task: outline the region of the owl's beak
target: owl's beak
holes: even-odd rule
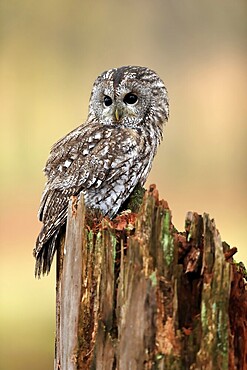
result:
[[[117,108],[115,110],[115,116],[117,123],[121,118],[123,113],[121,109]]]

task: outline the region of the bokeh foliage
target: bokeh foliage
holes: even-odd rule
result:
[[[215,218],[223,239],[239,247],[239,259],[246,259],[244,238],[246,221],[246,162],[247,107],[246,48],[247,8],[245,0],[199,1],[158,0],[118,1],[60,0],[39,2],[30,0],[2,0],[0,5],[1,43],[0,76],[0,111],[2,127],[0,141],[0,160],[1,172],[0,195],[1,212],[0,309],[0,368],[10,370],[53,369],[53,344],[55,309],[54,274],[40,281],[35,281],[33,277],[34,262],[31,251],[40,226],[36,218],[40,195],[45,181],[41,172],[51,146],[56,140],[80,123],[86,118],[91,85],[99,73],[108,68],[129,64],[145,65],[157,71],[167,85],[170,97],[171,115],[165,133],[165,137],[155,161],[148,183],[156,182],[162,196],[166,198],[173,212],[173,222],[181,230],[186,210],[207,211]]]

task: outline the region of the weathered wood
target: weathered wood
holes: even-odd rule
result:
[[[181,233],[177,232],[171,222],[171,213],[165,201],[159,201],[157,191],[154,186],[145,195],[139,214],[124,213],[112,221],[108,219],[99,219],[87,220],[82,198],[76,206],[75,200],[70,203],[65,244],[58,266],[57,299],[57,328],[55,369],[70,370],[92,369],[103,370],[113,369],[126,370],[173,369],[242,370],[246,369],[246,359],[247,345],[237,337],[241,334],[246,339],[247,309],[246,296],[242,274],[241,292],[237,295],[233,279],[237,272],[236,265],[231,263],[233,251],[226,243],[222,243],[214,222],[206,213],[202,216],[189,212],[186,218],[185,232]],[[242,307],[238,312],[242,319],[235,320],[232,305],[241,303]]]
[[[201,275],[203,276],[203,280],[201,304],[201,325],[202,331],[200,349],[197,354],[196,367],[200,369],[228,369],[229,339],[228,341],[229,331],[228,306],[230,294],[230,264],[225,262],[225,258],[221,241],[220,236],[215,226],[214,221],[210,220],[208,214],[203,214],[203,231],[204,239],[202,268]]]
[[[78,327],[80,311],[81,293],[82,256],[82,241],[84,234],[84,224],[85,218],[83,201],[81,198],[77,205],[77,198],[71,198],[69,206],[70,211],[68,215],[67,226],[67,231],[63,251],[63,258],[60,264],[63,270],[58,273],[57,292],[58,297],[57,302],[57,316],[58,314],[57,327],[58,332],[56,345],[57,359],[56,368],[72,370],[77,369],[78,343]]]

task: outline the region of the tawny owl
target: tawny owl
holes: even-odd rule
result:
[[[155,72],[145,67],[133,66],[123,66],[125,67],[111,69],[101,74],[94,83],[90,99],[88,117],[85,123],[79,126],[56,143],[52,148],[47,162],[44,171],[48,179],[42,197],[38,217],[43,223],[42,229],[37,239],[34,255],[36,259],[35,275],[39,276],[49,272],[54,254],[56,250],[61,228],[66,222],[69,198],[73,195],[79,195],[82,191],[87,206],[100,210],[103,215],[108,215],[111,219],[116,214],[121,206],[130,195],[137,184],[143,185],[150,171],[155,154],[162,138],[163,125],[168,118],[169,109],[167,91],[162,81]]]

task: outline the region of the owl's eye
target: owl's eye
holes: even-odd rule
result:
[[[110,106],[112,104],[112,100],[111,97],[110,97],[106,95],[105,97],[104,95],[104,105],[106,106]]]
[[[124,103],[132,105],[136,103],[138,99],[137,95],[136,95],[132,93],[129,93],[125,95],[124,100],[123,98]]]

